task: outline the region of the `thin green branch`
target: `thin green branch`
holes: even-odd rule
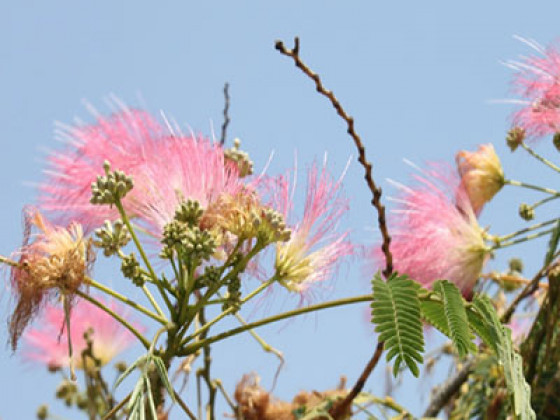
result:
[[[215,324],[228,315],[234,313],[236,308],[232,306],[218,315],[213,319],[205,324],[191,335],[182,340],[181,345],[184,345],[189,342],[196,337],[206,332],[211,326]],[[272,278],[262,284],[245,297],[246,298],[241,299],[240,304],[243,304],[247,302],[264,290],[271,284],[276,281],[276,277],[274,275]]]
[[[244,332],[253,329],[272,323],[300,315],[307,313],[335,307],[363,302],[367,302],[372,300],[372,295],[363,295],[354,297],[335,300],[300,308],[285,312],[250,323],[224,332],[208,338],[196,342],[186,346],[180,354],[182,356],[190,354],[205,346]]]
[[[172,311],[172,306],[165,292],[159,283],[158,278],[134,230],[120,200],[116,200],[115,205],[118,210],[123,222],[126,226],[140,255],[160,293],[167,305],[169,310]],[[146,286],[143,284],[142,289],[148,299],[156,311],[161,317],[166,318],[163,312]]]
[[[150,343],[142,334],[127,321],[121,316],[106,306],[80,290],[78,290],[74,293],[79,296],[93,304],[113,317],[138,338],[139,341],[143,344],[146,349],[149,349]]]
[[[491,240],[498,244],[502,242],[506,241],[522,234],[530,232],[555,223],[559,221],[559,218],[555,218],[547,221],[532,225],[526,228],[521,229],[512,233],[500,236],[490,237]]]
[[[164,325],[168,322],[166,319],[151,311],[127,297],[96,281],[91,278],[86,276],[86,283],[91,286],[111,296],[135,309],[144,314],[148,316],[154,320]]]
[[[538,160],[542,162],[544,164],[557,172],[560,172],[560,167],[559,167],[553,163],[536,152],[531,148],[524,142],[522,141],[520,144],[526,151]]]
[[[516,180],[506,179],[505,178],[504,183],[513,186],[515,186],[538,191],[555,196],[560,196],[560,192],[553,189],[539,186],[533,184],[529,184],[524,182],[518,181]]]
[[[556,229],[554,228],[542,231],[529,235],[514,240],[502,242],[495,244],[492,248],[492,250],[495,250],[500,249],[518,244],[527,241],[535,239],[539,237],[547,235],[551,233]]]

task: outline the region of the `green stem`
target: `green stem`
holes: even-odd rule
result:
[[[198,312],[205,306],[207,301],[216,293],[217,293],[222,286],[227,283],[227,280],[233,278],[243,271],[250,260],[264,248],[258,241],[253,248],[243,258],[239,263],[235,265],[231,271],[220,281],[214,286],[210,288],[205,294],[197,303],[192,311],[193,317],[190,321],[186,323],[185,331],[192,323],[192,321]],[[226,265],[224,264],[223,268],[225,269]],[[227,259],[230,261],[231,257]],[[235,247],[237,248],[240,244]],[[182,341],[184,344],[185,340]]]
[[[87,294],[79,290],[74,293],[79,296],[88,301],[114,318],[119,322],[133,334],[137,337],[139,341],[143,344],[146,349],[149,349],[150,343],[143,335],[121,316],[109,308],[105,305],[96,300]]]
[[[8,258],[3,256],[0,256],[0,263],[8,265],[14,267],[19,267],[19,263]]]
[[[86,276],[86,283],[91,286],[107,294],[128,305],[158,322],[165,325],[168,321],[165,319],[125,296],[94,280]]]
[[[120,200],[116,200],[115,205],[117,208],[123,221],[127,228],[140,255],[160,293],[167,305],[170,311],[173,311],[171,303],[170,303],[166,294],[162,287],[159,283],[158,278],[144,250],[139,241],[134,229],[131,224]],[[161,317],[166,318],[163,312],[146,286],[143,284],[142,289],[148,299],[156,311]]]
[[[556,218],[543,222],[539,223],[506,235],[494,237],[489,238],[497,244],[520,235],[526,233],[536,230],[549,225],[555,223],[560,220],[560,219]]]
[[[544,236],[551,233],[556,229],[554,228],[539,232],[529,235],[513,240],[499,243],[495,245],[490,249],[495,250],[503,248],[521,243],[530,240],[535,239],[539,237]]]
[[[554,196],[560,196],[560,192],[549,188],[543,187],[538,186],[519,181],[509,179],[505,179],[507,180],[504,180],[504,184],[508,184],[514,186],[521,187],[534,190],[553,195]]]
[[[232,306],[224,311],[213,319],[204,325],[199,329],[191,335],[182,340],[181,345],[184,345],[190,341],[194,338],[204,333],[213,325],[231,313],[235,312],[236,308]],[[276,281],[276,276],[274,276],[267,281],[263,283],[244,298],[240,300],[240,304],[243,304],[247,302],[264,290],[271,284]]]
[[[545,165],[558,172],[560,172],[560,167],[554,164],[550,161],[537,153],[524,142],[521,142],[520,145],[530,154],[538,160],[545,164]]]
[[[196,342],[189,345],[184,348],[180,355],[185,355],[192,354],[200,348],[252,329],[292,317],[307,313],[329,308],[363,302],[371,301],[373,298],[371,294],[348,298],[344,298],[319,304],[309,306],[285,312],[250,323],[224,332],[208,338]]]
[[[534,203],[534,204],[530,206],[533,210],[541,205],[553,200],[560,198],[560,195],[552,195]]]

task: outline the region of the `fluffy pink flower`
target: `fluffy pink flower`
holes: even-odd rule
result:
[[[341,196],[341,180],[334,181],[324,166],[320,169],[314,164],[308,173],[307,192],[302,220],[293,227],[289,241],[278,243],[275,264],[277,275],[281,284],[291,291],[302,293],[314,284],[325,280],[333,274],[343,257],[352,254],[354,248],[348,239],[348,232],[337,232],[340,219],[348,209],[348,201]],[[276,208],[283,212],[287,220],[291,211],[291,201],[289,183],[285,183],[277,196]]]
[[[178,206],[181,202],[189,199],[198,201],[204,210],[223,194],[234,195],[244,185],[239,176],[238,168],[235,163],[224,158],[224,151],[219,145],[202,138],[167,136],[154,143],[148,149],[149,157],[135,176],[133,173],[135,185],[130,196],[125,198],[127,209],[142,221],[151,233],[159,237],[163,230],[164,225],[172,220]]]
[[[433,282],[439,279],[446,279],[456,284],[466,297],[470,295],[482,269],[484,263],[490,252],[484,242],[482,229],[478,224],[475,213],[468,197],[457,176],[451,169],[433,166],[431,170],[425,172],[426,177],[414,176],[419,183],[413,187],[400,186],[401,193],[399,198],[395,200],[399,207],[393,211],[389,218],[389,228],[392,238],[390,249],[393,255],[395,271],[405,274],[429,288]],[[377,265],[382,266],[384,261],[379,244],[372,251]]]
[[[83,225],[87,231],[99,226],[107,219],[114,220],[119,216],[116,209],[105,206],[90,205],[91,185],[98,175],[103,175],[103,162],[109,160],[113,169],[119,169],[134,177],[138,172],[138,167],[150,157],[146,152],[146,148],[165,131],[151,115],[143,111],[124,109],[108,117],[99,116],[94,124],[61,127],[57,135],[68,144],[64,150],[52,153],[48,159],[49,167],[46,180],[40,186],[39,204],[41,208],[53,215],[58,223],[65,224],[76,221]]]
[[[87,349],[87,343],[84,337],[84,333],[91,331],[90,339],[93,344],[92,348],[94,357],[100,361],[101,365],[106,364],[134,343],[135,337],[125,328],[112,317],[102,310],[87,301],[80,300],[72,307],[70,319],[70,336],[73,348],[72,362],[76,368],[84,369],[91,360],[84,365],[81,351]],[[44,363],[50,366],[65,367],[70,365],[70,360],[68,352],[67,332],[64,315],[64,311],[61,306],[50,305],[45,308],[37,327],[28,329],[23,336],[25,345],[24,356],[28,359]],[[120,315],[126,315],[126,309],[112,301],[107,306]]]
[[[514,89],[522,98],[517,102],[525,105],[513,115],[514,124],[525,129],[529,136],[538,137],[554,134],[560,131],[560,52],[556,44],[545,48],[533,41],[522,40],[536,51],[537,55],[522,58],[522,61],[512,61],[507,64],[516,71],[513,83]]]
[[[153,235],[159,237],[165,224],[172,220],[178,204],[185,199],[198,200],[203,208],[223,193],[234,194],[241,185],[238,166],[235,162],[224,158],[224,149],[206,139],[175,133],[146,112],[124,108],[119,112],[107,117],[98,116],[95,124],[66,127],[61,135],[69,143],[67,149],[51,155],[47,180],[41,186],[41,194],[39,201],[42,208],[54,214],[59,222],[79,221],[88,230],[101,225],[106,219],[113,220],[118,217],[117,210],[108,206],[98,206],[90,204],[92,182],[103,173],[103,162],[108,159],[112,168],[121,170],[133,178],[135,188],[123,199],[123,206],[131,218],[138,218]]]

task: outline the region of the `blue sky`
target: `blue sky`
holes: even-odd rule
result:
[[[219,132],[223,102],[222,89],[225,81],[231,84],[230,138],[240,137],[259,169],[263,167],[273,150],[272,173],[293,165],[295,152],[301,169],[327,153],[333,173],[341,173],[349,157],[357,156],[341,120],[292,63],[273,49],[275,39],[282,39],[290,46],[295,34],[301,37],[301,55],[322,77],[356,119],[356,128],[363,139],[377,179],[389,196],[393,191],[385,178],[406,181],[409,168],[401,161],[405,157],[419,164],[435,160],[451,160],[458,149],[473,149],[480,143],[493,141],[509,176],[539,183],[544,173],[521,153],[511,155],[504,142],[512,106],[491,102],[511,97],[509,82],[512,71],[499,63],[531,51],[512,36],[517,34],[546,44],[555,39],[559,8],[556,2],[483,1],[457,2],[288,1],[280,2],[154,2],[102,1],[33,1],[3,2],[0,6],[0,170],[1,221],[0,254],[10,254],[21,242],[21,208],[35,199],[34,185],[41,180],[46,150],[61,147],[53,140],[54,120],[71,124],[75,117],[86,120],[92,118],[81,102],[85,99],[103,113],[110,111],[105,100],[113,93],[132,106],[144,106],[156,113],[163,110],[184,126],[203,133]],[[342,374],[354,381],[376,344],[364,320],[363,307],[332,310],[261,330],[262,335],[285,354],[286,362],[275,391],[286,400],[300,390],[333,388]],[[5,346],[0,352],[0,419],[32,419],[37,404],[51,402],[56,381],[41,368],[25,363]],[[214,371],[230,391],[245,372],[257,371],[263,378],[263,385],[269,386],[277,364],[275,358],[265,354],[246,336],[219,344],[214,351]],[[368,244],[376,239],[375,218],[359,165],[353,161],[344,181],[352,204],[347,223],[357,241]],[[503,234],[522,224],[516,216],[520,196],[506,190],[484,213],[480,222]],[[367,293],[370,284],[356,260],[323,295],[330,298]],[[402,403],[417,412],[428,402],[418,397],[430,381],[406,379]],[[544,244],[540,243],[499,255],[490,266],[501,270],[505,256],[523,254],[529,269],[537,267]],[[366,387],[382,393],[384,369],[379,368]],[[298,300],[277,296],[271,310],[293,308]],[[7,319],[12,302],[6,291],[0,300],[0,314]],[[102,264],[96,268],[96,277],[110,277],[110,268]],[[543,153],[553,153],[547,141],[538,146]],[[6,329],[1,329],[0,340],[7,341]]]

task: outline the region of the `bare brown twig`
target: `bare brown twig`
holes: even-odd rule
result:
[[[276,41],[275,48],[282,54],[292,58],[296,66],[315,82],[316,90],[323,95],[328,98],[340,117],[347,123],[347,132],[352,137],[359,154],[358,161],[363,166],[365,174],[364,177],[369,188],[373,196],[371,202],[377,211],[378,215],[378,225],[382,234],[383,239],[382,250],[385,256],[386,264],[383,274],[387,277],[393,272],[393,266],[392,255],[389,248],[391,240],[386,223],[385,208],[380,201],[382,193],[381,188],[376,185],[373,179],[372,172],[372,164],[366,158],[365,148],[360,137],[356,132],[354,126],[354,120],[344,109],[332,91],[326,89],[323,85],[320,76],[314,72],[303,62],[299,56],[299,38],[295,36],[293,49],[287,49],[284,45],[282,41]]]
[[[229,89],[229,83],[226,82],[223,89],[225,102],[224,103],[224,108],[223,112],[224,120],[221,127],[221,136],[220,145],[224,145],[226,140],[227,128],[230,122],[229,111],[230,102]]]
[[[365,170],[364,178],[372,194],[371,203],[377,211],[378,217],[378,223],[383,239],[382,248],[386,263],[383,273],[386,278],[392,274],[393,270],[392,255],[390,251],[390,244],[391,240],[386,223],[385,208],[381,202],[382,190],[375,184],[372,174],[372,164],[367,160],[365,148],[354,127],[354,119],[344,109],[332,91],[325,88],[322,83],[320,76],[309,68],[299,57],[299,38],[295,36],[293,49],[287,49],[282,41],[276,41],[275,48],[282,54],[292,58],[296,66],[315,82],[316,89],[319,93],[328,98],[338,114],[347,123],[347,132],[351,136],[358,151],[358,160]],[[338,419],[348,410],[354,399],[362,390],[367,379],[376,366],[383,351],[384,344],[381,340],[377,345],[375,352],[352,389],[342,401],[331,408],[330,414],[334,419]]]

